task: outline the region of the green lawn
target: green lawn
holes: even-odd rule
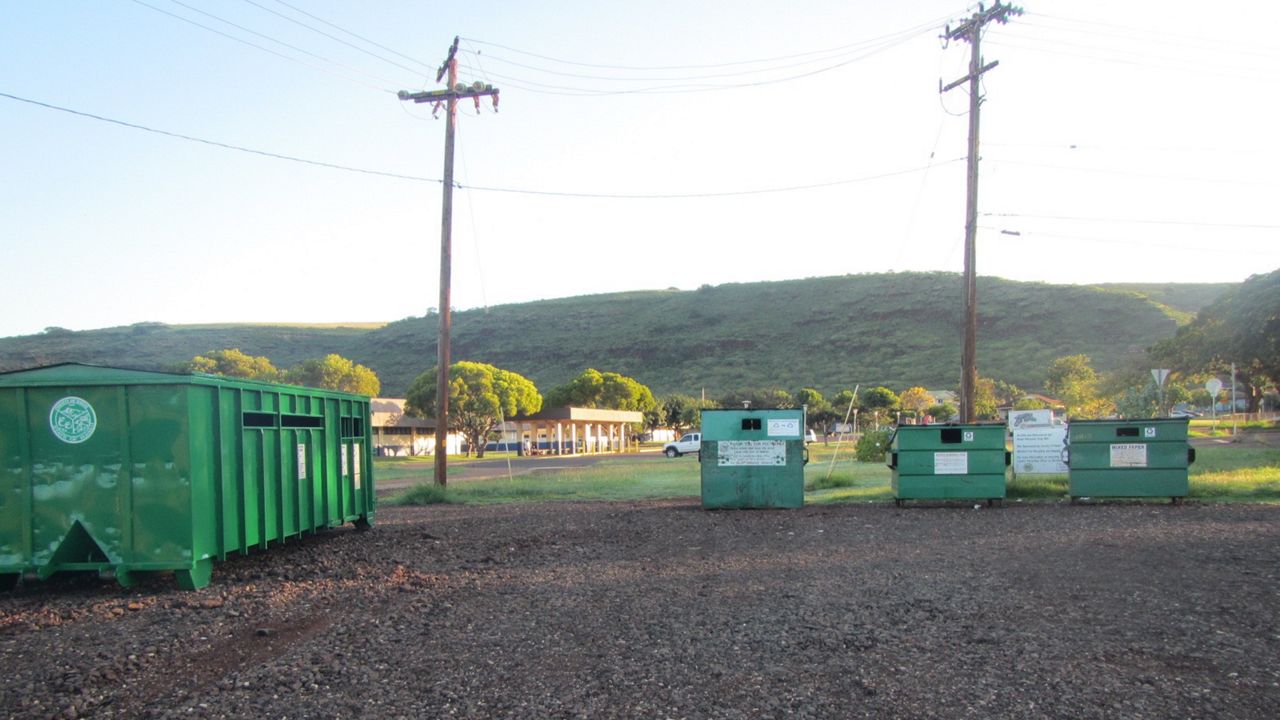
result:
[[[552,500],[628,500],[700,496],[699,465],[691,458],[672,460],[659,456],[603,462],[582,469],[541,471],[511,479],[472,480],[451,484],[442,495],[434,485],[420,485],[387,501],[393,504],[534,502]],[[1213,502],[1280,502],[1280,449],[1202,448],[1190,472],[1191,498]],[[892,501],[889,470],[883,463],[861,463],[852,460],[852,449],[814,446],[805,474],[806,504]],[[1067,495],[1067,475],[1013,477],[1008,484],[1009,500],[1059,501]],[[430,464],[418,459],[412,462],[379,459],[376,464],[377,478],[430,476]],[[465,463],[458,471],[459,477],[465,470]]]

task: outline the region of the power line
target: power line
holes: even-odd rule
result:
[[[333,40],[341,44],[399,68],[417,74],[421,74],[421,69],[412,68],[392,60],[328,33],[311,26],[296,19],[262,5],[254,0],[243,0],[243,1],[260,9],[313,32]]]
[[[485,191],[561,197],[608,199],[693,199],[759,195],[819,189],[859,183],[922,172],[943,165],[958,163],[965,158],[954,158],[943,162],[866,176],[819,183],[757,189],[714,192],[644,194],[619,194],[547,191],[475,186],[466,189]]]
[[[1094,222],[1128,224],[1145,224],[1194,227],[1210,227],[1240,229],[1256,229],[1273,230],[1280,229],[1280,225],[1268,224],[1205,222],[1193,221],[1127,218],[1108,218],[1054,215],[1038,214],[982,212],[982,216],[1036,219],[1046,219],[1079,222]]]
[[[136,4],[210,32],[281,58],[381,92],[395,93],[391,90],[374,85],[350,76],[335,72],[329,69],[271,49],[250,41],[222,31],[178,14],[170,12],[140,0],[131,0]],[[386,83],[387,81],[354,68],[350,68],[317,55],[247,29],[241,28],[249,32],[334,65],[348,69],[365,76]],[[235,27],[239,26],[200,10],[191,8],[196,11]],[[182,5],[178,0],[170,0],[177,4]]]
[[[950,16],[942,16],[921,24],[885,35],[827,49],[755,59],[702,64],[636,66],[589,63],[561,59],[475,38],[462,37],[467,42],[501,49],[539,59],[561,64],[587,68],[637,71],[700,70],[792,60],[803,57],[836,53],[857,48],[906,34],[915,34],[934,28]]]
[[[414,63],[422,66],[430,71],[436,69],[433,65],[402,53],[353,32],[288,3],[283,0],[274,0],[279,4],[284,6],[300,14],[315,20],[380,49]]]
[[[463,185],[454,182],[455,189],[569,198],[654,200],[671,199],[691,199],[759,195],[818,189],[865,182],[909,174],[959,162],[962,158],[955,158],[944,162],[867,176],[825,182],[757,189],[694,193],[616,194],[538,190],[530,189]],[[107,123],[169,137],[250,154],[325,168],[412,181],[440,184],[443,180],[330,163],[245,147],[154,128],[0,92],[0,97]]]
[[[1280,183],[1272,182],[1259,182],[1240,180],[1220,179],[1153,173],[1149,173],[1086,167],[1077,167],[1044,163],[1001,159],[997,157],[989,158],[983,158],[998,165],[1003,165],[1106,174],[1121,176],[1218,184],[1266,187],[1278,187]]]
[[[160,135],[251,154],[298,163],[358,173],[420,182],[441,183],[441,180],[360,168],[295,157],[273,152],[254,149],[177,133],[106,117],[0,92],[0,96],[25,103],[78,116]]]
[[[490,72],[485,73],[507,84],[529,92],[556,95],[581,96],[602,96],[636,94],[681,94],[718,91],[770,85],[793,81],[829,72],[849,65],[911,40],[913,37],[904,37],[896,41],[877,47],[838,63],[785,77],[737,83],[719,84],[704,83],[696,84],[687,83],[663,85],[640,88],[610,90],[551,84]]]

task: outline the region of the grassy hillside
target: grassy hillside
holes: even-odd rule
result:
[[[958,384],[962,313],[960,276],[948,273],[896,273],[704,287],[695,291],[640,291],[539,301],[455,313],[453,358],[487,362],[519,372],[545,390],[590,367],[632,375],[658,393],[707,391],[710,396],[750,387],[814,385],[825,392],[861,385],[950,387]],[[1062,286],[979,278],[979,372],[1030,388],[1040,388],[1047,363],[1064,354],[1087,353],[1104,372],[1139,356],[1145,347],[1172,334],[1185,312],[1218,296],[1198,285],[1100,287]],[[123,328],[0,339],[0,370],[69,360],[136,367],[164,367],[213,349],[231,347],[270,358],[279,367],[334,351],[373,368],[383,381],[384,395],[401,394],[414,376],[435,363],[435,317],[407,319],[382,326],[166,326],[148,323]]]
[[[1095,287],[1113,291],[1133,293],[1169,309],[1171,315],[1182,324],[1191,321],[1200,309],[1216,299],[1235,284],[1230,283],[1176,284],[1116,283],[1118,284],[1100,284]]]

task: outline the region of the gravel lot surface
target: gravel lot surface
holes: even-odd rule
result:
[[[1141,504],[909,507],[878,505],[811,507],[796,511],[701,511],[693,501],[380,508],[373,531],[340,529],[218,565],[209,589],[183,594],[163,575],[127,591],[93,577],[57,578],[0,595],[0,715],[14,717],[674,717],[1275,718],[1280,707],[1280,507]]]

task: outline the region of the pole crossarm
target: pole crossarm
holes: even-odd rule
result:
[[[424,91],[412,93],[403,90],[396,93],[400,100],[418,103],[455,101],[463,99],[484,97],[489,96],[498,97],[499,89],[487,84],[476,82],[469,86],[462,84],[457,85],[454,89]]]
[[[964,84],[975,78],[975,76],[967,75],[947,85],[940,88],[940,93],[944,93]],[[999,61],[993,61],[979,68],[977,75],[979,76],[999,65]]]
[[[1007,24],[1011,15],[1020,16],[1025,12],[1022,8],[1008,4],[1004,4],[997,0],[996,4],[988,9],[984,9],[980,3],[978,11],[969,19],[954,29],[948,26],[944,32],[945,39],[971,41],[976,33],[981,31],[982,27],[990,22],[996,22],[1000,24]]]

